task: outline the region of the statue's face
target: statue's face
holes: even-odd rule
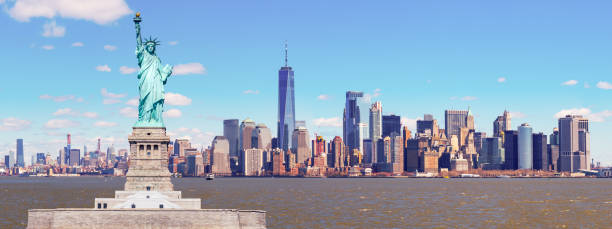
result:
[[[155,45],[153,44],[147,44],[146,49],[150,54],[151,52],[151,54],[155,52]]]

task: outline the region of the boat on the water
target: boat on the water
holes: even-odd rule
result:
[[[211,173],[206,175],[206,180],[214,180],[215,177],[214,174]]]
[[[501,175],[497,176],[497,178],[511,178],[511,176],[505,175]]]

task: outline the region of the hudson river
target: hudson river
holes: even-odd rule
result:
[[[259,209],[267,211],[268,228],[486,228],[612,228],[612,179],[535,179],[426,179],[392,178],[218,178],[209,182],[202,178],[173,179],[175,189],[183,191],[183,198],[203,198],[203,208]],[[94,197],[114,197],[114,190],[122,189],[126,178],[116,177],[75,177],[55,178],[33,177],[0,177],[0,228],[24,228],[27,222],[27,208],[93,208]]]

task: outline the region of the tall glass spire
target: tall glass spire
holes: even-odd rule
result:
[[[292,147],[292,134],[295,127],[295,110],[294,87],[294,72],[290,66],[288,66],[287,53],[287,44],[285,41],[285,66],[281,67],[278,74],[279,78],[278,111],[278,123],[277,134],[279,147],[285,151],[286,151]]]

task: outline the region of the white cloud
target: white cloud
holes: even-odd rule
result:
[[[58,26],[56,23],[56,21],[50,21],[52,22],[45,23],[43,26],[43,31],[42,35],[45,37],[63,37],[65,34],[66,28],[63,26]]]
[[[373,93],[365,93],[363,97],[360,99],[365,103],[372,103],[372,100],[375,98],[379,97],[381,94],[381,89],[377,88],[378,89],[375,89]]]
[[[178,44],[180,42],[176,41],[172,41],[168,42],[170,46],[171,44],[173,46]]]
[[[138,110],[132,107],[126,107],[119,110],[120,115],[125,116],[123,117],[133,118],[137,118],[138,116]]]
[[[54,116],[61,116],[65,115],[70,116],[74,116],[78,115],[78,112],[76,112],[70,108],[62,108],[53,113]]]
[[[103,104],[107,105],[121,103],[121,100],[117,99],[103,99]]]
[[[608,83],[610,82],[603,81],[601,81],[597,83],[596,86],[601,89],[608,90],[612,89],[612,84]]]
[[[164,117],[169,118],[178,118],[182,116],[182,112],[180,110],[176,109],[169,109],[163,113]]]
[[[243,91],[243,94],[254,94],[256,95],[260,93],[259,90],[253,90],[250,89]]]
[[[54,46],[52,45],[44,45],[40,47],[43,49],[49,51],[49,50],[53,50],[54,48]]]
[[[192,147],[199,148],[203,146],[209,146],[212,140],[216,134],[211,132],[204,132],[199,129],[195,128],[188,128],[182,127],[172,131],[168,131],[167,134],[173,138],[189,139],[192,145]]]
[[[50,119],[44,126],[45,128],[52,129],[68,128],[75,127],[80,125],[78,122],[70,120],[64,119]]]
[[[122,98],[126,96],[126,94],[117,94],[109,92],[106,88],[102,88],[101,91],[102,96],[109,98],[116,98],[114,99]]]
[[[412,132],[416,131],[416,121],[421,119],[417,117],[413,119],[404,117],[402,117],[401,120],[401,122],[403,126],[407,126],[409,130],[414,131]]]
[[[181,64],[174,66],[173,71],[173,75],[179,75],[198,74],[206,74],[206,70],[201,63],[188,63],[186,64]]]
[[[133,68],[125,66],[121,66],[119,69],[119,71],[123,74],[131,74],[138,71],[140,69],[138,68]]]
[[[590,88],[590,83],[589,85],[586,81],[584,84],[584,88]]]
[[[561,84],[567,86],[572,86],[577,84],[579,82],[575,80],[567,80],[569,81],[565,81],[565,82]]]
[[[23,120],[12,117],[8,117],[10,118],[4,118],[0,124],[0,131],[18,131],[26,129],[30,127],[31,126],[31,122],[27,120]]]
[[[89,118],[97,118],[98,116],[99,115],[95,112],[85,112],[81,115],[84,117]]]
[[[461,98],[461,100],[466,101],[470,101],[477,100],[477,97],[471,96],[465,96]]]
[[[105,45],[104,48],[105,50],[110,51],[114,51],[118,48],[116,46],[110,45]]]
[[[111,68],[107,65],[98,65],[100,66],[96,66],[96,70],[98,71],[105,72],[111,72]]]
[[[16,20],[26,22],[32,18],[43,17],[51,19],[57,16],[64,18],[80,19],[92,21],[98,24],[107,24],[115,21],[124,16],[132,13],[128,6],[124,0],[108,0],[100,1],[92,0],[88,1],[80,0],[63,0],[59,1],[43,0],[16,0],[16,1],[12,8],[8,9],[9,15]]]
[[[179,106],[183,106],[190,105],[192,101],[193,100],[183,95],[176,93],[167,92],[165,95],[165,100],[166,104],[171,105]]]
[[[499,77],[497,80],[497,82],[502,83],[506,82],[506,78],[504,77]]]
[[[112,127],[117,126],[117,123],[113,122],[102,121],[98,121],[93,124],[96,127]]]
[[[593,122],[601,122],[605,121],[605,119],[612,116],[612,111],[606,110],[600,112],[594,113],[589,109],[587,108],[573,108],[569,109],[565,109],[558,112],[553,116],[558,119],[559,118],[564,117],[567,115],[581,115],[586,118]]]
[[[518,118],[518,119],[527,117],[527,115],[521,112],[510,112],[510,117],[513,118]]]
[[[313,120],[314,125],[320,127],[342,127],[342,123],[340,118],[336,117],[331,117],[333,118],[318,118]]]
[[[133,98],[131,99],[130,99],[124,104],[128,105],[133,106],[138,106],[139,102],[139,98]]]
[[[83,47],[84,45],[84,43],[80,42],[76,42],[72,43],[72,46],[75,47]]]
[[[57,96],[53,96],[46,94],[39,96],[40,99],[48,100],[52,100],[56,102],[62,102],[70,100],[76,100],[77,102],[81,102],[84,100],[81,98],[76,98],[76,96],[72,95]]]
[[[316,99],[321,100],[329,100],[330,98],[330,96],[325,94],[322,94],[316,97],[318,98]]]

